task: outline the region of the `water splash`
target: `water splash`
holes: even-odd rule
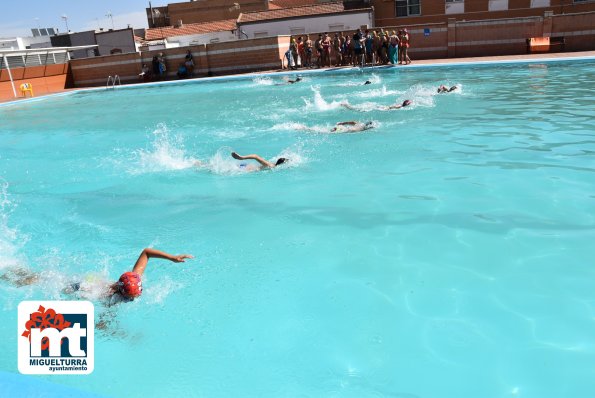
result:
[[[308,101],[310,100],[304,99],[306,105],[306,109],[312,110],[323,111],[335,110],[341,107],[341,103],[337,101],[333,101],[330,103],[324,100],[324,99],[320,93],[319,87],[310,87],[314,93],[314,97],[313,102]]]
[[[336,86],[341,87],[348,87],[363,86],[365,82],[364,77],[364,79],[356,81],[350,81],[342,83],[336,84]],[[374,73],[366,80],[369,81],[369,82],[374,85],[379,84],[383,81],[382,80],[380,76]]]
[[[4,268],[26,267],[27,262],[23,256],[19,253],[20,249],[27,243],[29,237],[20,233],[18,229],[9,227],[9,218],[17,205],[10,200],[8,190],[9,186],[8,182],[0,179],[0,271]]]
[[[361,98],[371,98],[391,96],[402,94],[405,92],[397,90],[388,90],[384,84],[381,88],[373,89],[360,92],[352,94],[353,96]]]
[[[265,76],[261,77],[257,77],[253,79],[252,80],[255,86],[271,86],[275,84],[273,80],[269,77]]]
[[[186,169],[191,167],[195,164],[196,159],[192,157],[188,157],[185,151],[182,136],[171,136],[167,127],[164,123],[160,123],[153,132],[153,138],[150,148],[138,150],[134,152],[135,161],[131,162],[133,168],[128,171],[132,174],[139,174],[165,171]]]
[[[314,132],[321,133],[326,133],[332,128],[327,125],[320,125],[308,126],[304,124],[292,122],[285,122],[287,123],[282,123],[274,125],[269,129],[272,131],[292,131],[290,132],[299,131]]]

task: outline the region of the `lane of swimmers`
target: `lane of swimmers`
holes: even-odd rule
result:
[[[65,276],[61,279],[65,282],[61,293],[70,298],[99,301],[106,310],[100,313],[97,328],[113,334],[123,333],[113,326],[117,315],[112,308],[118,304],[130,302],[140,297],[143,291],[143,277],[150,259],[159,259],[166,260],[176,263],[183,263],[187,260],[195,258],[190,254],[172,254],[152,248],[144,248],[130,270],[123,273],[117,281],[111,281],[103,277],[93,274],[80,278]],[[44,286],[48,277],[41,272],[34,272],[24,267],[5,267],[0,275],[0,282],[16,287],[22,287],[35,285]],[[291,162],[290,158],[280,157],[272,161],[267,160],[259,154],[253,154],[241,155],[236,152],[231,152],[230,156],[234,159],[240,161],[237,166],[241,171],[248,172],[260,171],[273,169]],[[358,133],[374,129],[378,125],[372,121],[363,121],[351,120],[336,122],[333,127],[329,129],[327,133]],[[392,105],[379,105],[371,110],[382,111],[401,110],[414,104],[413,100],[408,99]],[[451,93],[457,90],[458,86],[450,86],[440,85],[437,89],[437,94]],[[344,101],[340,106],[346,110],[356,111],[362,110]],[[292,85],[302,81],[301,76],[280,84]],[[367,79],[361,86],[367,86],[374,83]],[[202,166],[202,162],[196,162],[195,166]]]

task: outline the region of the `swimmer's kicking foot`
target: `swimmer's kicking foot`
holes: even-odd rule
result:
[[[243,156],[236,153],[237,152],[232,152],[231,155],[234,159],[241,160],[255,160],[261,165],[261,169],[274,168],[288,161],[288,159],[282,157],[278,159],[275,163],[272,163],[255,154],[247,155]]]

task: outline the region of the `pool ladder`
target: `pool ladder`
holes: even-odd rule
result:
[[[121,85],[120,79],[119,75],[114,75],[113,77],[110,75],[107,80],[106,87],[106,89],[113,88],[111,89],[115,89],[116,85]],[[111,82],[111,87],[110,85]]]

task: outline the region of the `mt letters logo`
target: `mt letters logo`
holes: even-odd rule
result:
[[[93,371],[94,363],[94,308],[92,303],[87,301],[22,301],[18,307],[18,367],[20,372],[24,374],[88,374]]]

